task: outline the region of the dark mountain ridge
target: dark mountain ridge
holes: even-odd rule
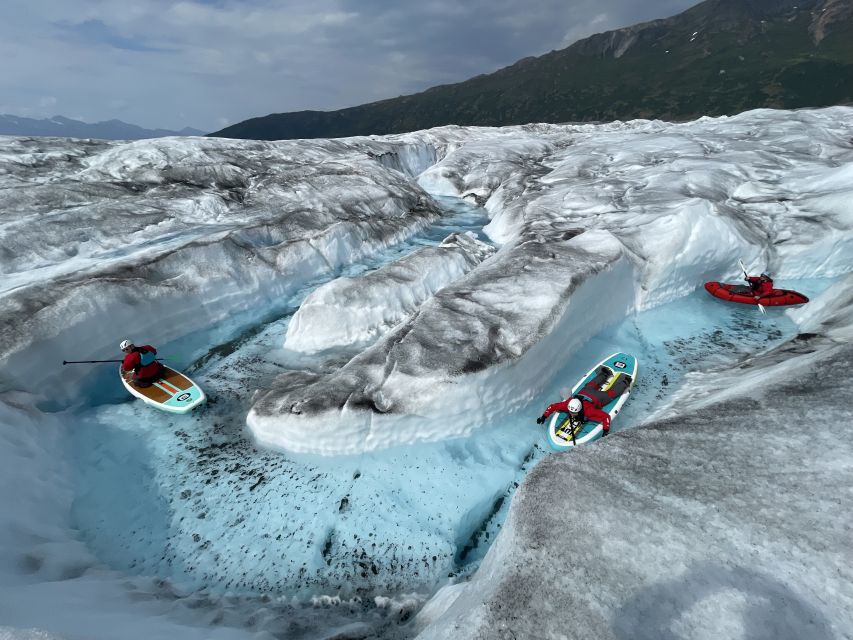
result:
[[[455,84],[436,86],[420,93],[329,112],[305,111],[277,114],[247,120],[209,135],[253,139],[315,138],[404,132],[448,124],[495,126],[536,122],[601,121],[637,118],[684,120],[706,115],[730,114],[758,107],[785,108],[815,107],[853,102],[853,0],[707,0],[677,15],[590,36],[564,49],[520,60],[508,67]]]

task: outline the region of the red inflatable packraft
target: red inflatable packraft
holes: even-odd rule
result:
[[[723,300],[745,304],[772,306],[779,306],[803,304],[809,301],[807,297],[795,291],[779,289],[773,289],[769,294],[759,297],[755,297],[748,286],[715,282],[708,282],[703,286],[712,295]]]

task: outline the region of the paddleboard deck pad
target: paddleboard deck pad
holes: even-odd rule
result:
[[[613,418],[618,414],[627,400],[637,379],[638,363],[636,357],[618,351],[598,363],[572,388],[572,395],[576,394],[589,382],[596,378],[601,367],[605,367],[612,373],[601,385],[601,390],[607,390],[615,383],[619,376],[630,375],[633,379],[625,390],[601,409],[611,416],[611,427]],[[548,438],[551,448],[560,451],[593,441],[601,437],[603,429],[600,423],[588,420],[573,429],[567,413],[555,412],[550,418],[548,424]]]
[[[793,290],[773,289],[769,294],[756,298],[749,287],[745,285],[731,284],[716,282],[708,282],[703,286],[711,295],[724,300],[736,303],[769,306],[782,306],[804,304],[810,301],[807,297]]]
[[[205,394],[190,378],[179,372],[163,365],[160,378],[151,384],[151,386],[141,387],[132,381],[125,378],[119,370],[121,380],[127,390],[136,397],[141,399],[146,403],[164,411],[179,414],[185,414],[206,400]]]

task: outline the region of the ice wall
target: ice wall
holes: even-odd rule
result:
[[[440,215],[433,201],[417,186],[382,166],[366,149],[339,141],[267,143],[209,139],[165,139],[121,144],[11,138],[3,145],[0,208],[4,213],[0,267],[3,277],[0,322],[0,388],[36,390],[54,403],[63,403],[78,390],[80,378],[61,368],[61,360],[117,357],[116,342],[124,337],[162,345],[257,308],[275,309],[306,283],[405,238]]]

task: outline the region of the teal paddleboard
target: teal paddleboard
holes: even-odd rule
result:
[[[575,394],[596,377],[602,366],[610,370],[611,375],[602,385],[602,391],[610,388],[620,375],[630,375],[632,380],[628,387],[618,396],[601,408],[609,414],[612,421],[626,402],[637,379],[638,367],[638,360],[633,356],[619,351],[609,356],[597,364],[572,388],[571,395]],[[554,449],[560,451],[593,441],[601,437],[603,429],[599,422],[587,421],[578,427],[572,428],[568,414],[561,412],[555,412],[550,418],[548,425],[548,438],[550,446]]]

